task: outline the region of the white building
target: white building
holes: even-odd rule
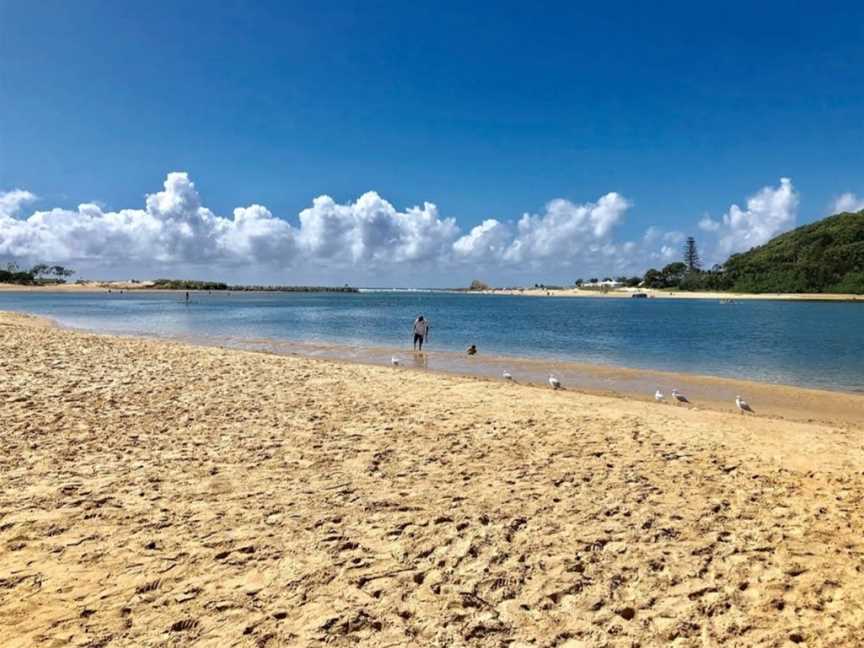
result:
[[[614,289],[623,286],[621,282],[614,280],[607,280],[609,281],[588,282],[584,282],[580,285],[582,288],[591,289],[605,288]]]

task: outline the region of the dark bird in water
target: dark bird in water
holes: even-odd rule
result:
[[[672,397],[679,403],[685,403],[689,404],[690,401],[682,394],[676,389],[672,389]]]

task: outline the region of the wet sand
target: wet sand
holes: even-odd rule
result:
[[[864,640],[864,506],[864,442],[859,431],[842,425],[746,416],[420,371],[66,331],[25,316],[0,315],[0,480],[0,631],[4,646],[316,646],[545,646],[860,645]]]
[[[824,390],[705,375],[559,361],[541,358],[495,356],[482,353],[472,356],[462,353],[440,351],[412,352],[403,348],[389,347],[362,347],[332,344],[291,342],[266,339],[220,338],[201,339],[185,338],[186,342],[347,362],[390,366],[392,357],[398,357],[403,368],[479,377],[503,382],[502,372],[507,371],[518,384],[545,387],[550,373],[558,377],[565,389],[605,396],[616,396],[653,402],[655,391],[659,388],[671,404],[671,389],[677,389],[688,397],[693,408],[738,413],[734,398],[739,394],[752,405],[760,416],[852,427],[864,430],[864,393]]]

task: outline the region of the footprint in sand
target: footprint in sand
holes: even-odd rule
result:
[[[174,622],[169,628],[169,632],[183,632],[193,630],[198,627],[199,621],[195,619],[185,619]]]
[[[136,594],[143,594],[157,590],[161,585],[161,579],[155,579],[157,580],[150,581],[139,586],[135,590]]]

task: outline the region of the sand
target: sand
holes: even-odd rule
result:
[[[625,288],[610,290],[606,292],[598,290],[587,290],[576,288],[547,289],[543,288],[528,288],[524,289],[496,289],[484,291],[470,291],[475,294],[499,294],[544,297],[625,298],[632,298],[633,293],[646,293],[649,298],[670,299],[727,300],[816,301],[864,301],[864,295],[839,293],[751,293],[696,291],[675,291],[640,288]]]
[[[702,410],[424,372],[64,331],[29,317],[2,315],[0,326],[0,640],[6,646],[674,646],[847,646],[864,644],[864,506],[864,446],[860,429]]]
[[[104,282],[98,281],[88,281],[81,283],[52,284],[39,286],[0,283],[0,292],[63,292],[82,293],[97,292],[102,293],[108,290],[127,290],[144,291],[163,290],[153,288],[154,283],[150,281],[108,281]]]
[[[682,372],[674,372],[538,358],[502,356],[481,352],[476,355],[437,349],[415,355],[403,347],[383,346],[358,346],[317,342],[300,342],[287,340],[182,336],[174,339],[213,346],[226,345],[240,349],[362,363],[389,367],[394,356],[400,358],[403,367],[501,380],[502,373],[507,370],[519,384],[546,387],[549,374],[554,373],[566,388],[596,395],[619,396],[651,402],[658,387],[670,401],[672,388],[677,388],[690,399],[694,408],[737,413],[736,396],[740,395],[754,405],[759,416],[799,421],[826,423],[835,427],[855,427],[864,430],[864,392],[820,389]]]

